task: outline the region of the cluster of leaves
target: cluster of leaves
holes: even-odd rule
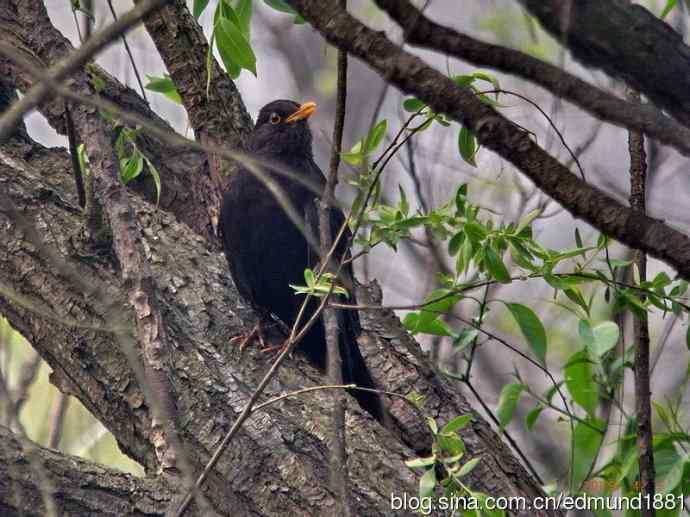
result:
[[[593,312],[595,298],[601,295],[613,314],[627,310],[644,317],[651,309],[678,315],[689,311],[685,298],[689,283],[672,279],[662,271],[651,280],[641,281],[633,263],[609,257],[609,238],[601,235],[594,244],[586,245],[576,229],[573,249],[555,250],[543,246],[534,238],[532,226],[542,211],[533,210],[516,223],[497,223],[488,211],[469,202],[468,185],[460,185],[449,201],[425,213],[412,207],[402,186],[397,204],[382,201],[375,184],[379,176],[368,160],[383,144],[388,124],[384,119],[343,156],[348,163],[359,168],[359,173],[350,183],[359,190],[352,213],[358,213],[363,199],[371,199],[362,212],[363,225],[355,239],[365,250],[381,244],[396,249],[401,240],[410,239],[422,228],[438,242],[446,242],[448,255],[454,259],[454,271],[439,277],[441,287],[428,294],[417,310],[409,312],[402,321],[410,333],[449,337],[455,350],[469,364],[466,374],[445,373],[467,382],[472,359],[482,334],[482,316],[464,325],[449,324],[457,303],[479,303],[481,314],[502,309],[515,323],[527,345],[527,350],[517,352],[547,374],[553,385],[540,394],[515,371],[516,381],[503,386],[495,413],[502,430],[510,424],[522,396],[534,399],[534,405],[525,418],[525,427],[532,432],[544,410],[553,411],[570,425],[571,458],[569,486],[570,492],[591,491],[593,479],[602,478],[626,494],[636,487],[635,417],[626,417],[629,434],[619,439],[619,453],[597,472],[592,472],[610,425],[599,413],[599,408],[613,402],[626,368],[632,368],[634,348],[622,341],[618,324],[609,318],[602,321]],[[471,295],[477,287],[528,281],[543,281],[553,292],[553,304],[576,316],[574,347],[555,375],[548,370],[549,336],[539,316],[528,305],[506,300],[478,300]],[[459,438],[452,437],[457,419],[438,431],[435,423],[430,425],[436,441],[433,456],[410,461],[410,467],[426,469],[420,480],[420,495],[430,495],[438,484],[446,491],[469,491],[457,478],[467,474],[473,467],[457,464],[464,452]],[[679,402],[668,408],[655,402],[657,412],[669,431],[655,434],[655,454],[659,463],[658,480],[665,494],[682,491],[690,481],[687,454],[676,449],[690,438],[677,419]],[[417,99],[406,99],[404,109],[425,119],[414,131],[426,130],[435,121],[446,128],[448,120]],[[460,158],[474,166],[478,147],[468,130],[464,136],[462,127],[458,137]],[[471,74],[453,79],[471,88],[476,80],[489,81],[497,92],[499,85],[483,74]],[[632,268],[634,278],[629,284],[619,281],[621,268]],[[385,155],[394,145],[395,139],[381,155]]]
[[[125,185],[141,175],[145,169],[152,177],[156,190],[156,203],[159,203],[162,185],[160,175],[157,169],[151,161],[138,147],[136,141],[138,129],[126,126],[113,114],[101,110],[102,117],[113,127],[117,134],[115,149],[119,160],[120,178]],[[92,86],[96,92],[100,92],[105,87],[105,83],[94,66],[86,65]],[[81,145],[78,158],[83,175],[90,174],[83,146]]]
[[[444,496],[450,500],[462,497],[472,501],[476,504],[476,508],[467,508],[463,515],[482,517],[503,517],[506,512],[498,510],[489,510],[485,504],[487,498],[486,494],[471,489],[463,480],[477,465],[481,461],[479,456],[465,461],[466,448],[463,440],[459,433],[464,428],[472,421],[472,414],[466,414],[455,418],[440,428],[434,418],[427,418],[427,424],[433,438],[432,447],[432,455],[424,458],[417,458],[406,461],[407,466],[414,469],[422,469],[423,473],[419,479],[419,500],[426,500],[433,497],[438,486]]]
[[[251,44],[251,34],[252,0],[219,0],[213,16],[213,31],[210,39],[208,61],[209,72],[212,58],[211,52],[214,45],[225,67],[227,73],[234,79],[238,77],[243,69],[257,75],[256,65],[257,59]],[[264,0],[264,3],[277,11],[294,16],[294,24],[304,23],[304,19],[284,0]],[[197,19],[206,9],[210,0],[194,0],[193,9],[193,14]]]

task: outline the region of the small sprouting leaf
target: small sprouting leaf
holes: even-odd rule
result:
[[[586,350],[581,350],[570,357],[565,367],[565,383],[573,399],[579,405],[589,413],[593,417],[599,401],[598,387],[593,378],[591,365],[592,361],[588,355]]]
[[[174,84],[169,75],[165,75],[164,77],[159,77],[147,75],[148,82],[145,86],[146,89],[152,91],[164,94],[164,95],[177,104],[181,104],[182,100],[176,89]]]
[[[531,432],[538,418],[544,409],[545,408],[541,404],[537,404],[527,415],[525,418],[526,427]]]
[[[612,321],[606,321],[592,327],[589,322],[585,320],[581,320],[578,325],[578,332],[589,351],[596,357],[601,357],[607,352],[615,346],[619,338],[619,329],[617,324]]]
[[[602,431],[605,429],[605,423],[599,419],[593,418],[588,418],[587,421],[576,423],[572,442],[572,446],[575,452],[573,455],[574,460],[571,479],[573,484],[571,490],[576,491],[585,480],[591,469],[592,463],[596,459],[603,437]]]
[[[465,162],[475,167],[477,166],[475,159],[475,157],[477,150],[477,144],[474,136],[464,125],[460,130],[458,137],[458,145],[460,154]]]
[[[434,468],[431,468],[425,472],[425,474],[420,478],[419,485],[419,497],[422,499],[429,497],[433,494],[433,491],[436,484],[436,476]]]
[[[547,339],[545,330],[543,325],[538,317],[530,308],[518,303],[504,303],[510,311],[517,322],[523,335],[527,341],[530,347],[539,360],[541,364],[546,365]]]
[[[667,2],[665,6],[660,15],[660,18],[665,18],[673,9],[677,4],[679,0],[667,0]]]
[[[410,460],[405,461],[406,466],[413,468],[419,468],[426,467],[430,466],[434,464],[436,460],[435,456],[424,458],[417,458]]]
[[[193,7],[193,16],[198,19],[199,17],[203,12],[206,8],[209,2],[209,0],[194,0]]]
[[[385,119],[376,124],[370,131],[367,137],[365,146],[364,147],[366,152],[370,152],[376,149],[382,141],[387,129],[387,120]]]
[[[499,283],[510,283],[511,279],[510,275],[502,259],[496,251],[490,246],[486,246],[484,249],[485,264],[488,271]]]
[[[403,106],[404,110],[408,112],[415,113],[419,111],[427,105],[420,100],[415,98],[408,98],[403,102]]]
[[[315,284],[315,279],[313,271],[308,268],[304,270],[304,278],[306,283],[308,287],[313,287]]]
[[[142,155],[146,163],[149,172],[153,178],[156,189],[156,205],[158,205],[160,201],[160,198],[162,187],[160,175],[157,169],[151,161],[144,155]]]
[[[120,177],[124,184],[128,184],[130,181],[139,176],[143,168],[143,157],[141,153],[136,150],[131,156],[120,161]]]
[[[348,163],[354,166],[360,166],[363,160],[364,154],[362,147],[362,141],[360,140],[347,152],[341,154],[342,159]]]
[[[504,428],[512,419],[520,396],[525,387],[523,384],[517,383],[503,385],[499,398],[498,407],[496,411],[496,416],[499,421],[501,428]]]
[[[543,211],[543,208],[536,208],[527,214],[520,220],[516,229],[514,233],[516,235],[520,235],[524,229],[530,225]]]
[[[464,428],[472,419],[473,415],[470,413],[458,416],[453,419],[444,426],[441,431],[443,433],[454,433]]]
[[[477,457],[470,460],[463,465],[460,470],[458,474],[458,477],[462,477],[466,475],[472,471],[476,466],[480,460],[482,458],[478,457]]]

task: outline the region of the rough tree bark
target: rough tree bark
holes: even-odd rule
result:
[[[126,293],[112,258],[80,256],[71,243],[80,228],[67,155],[60,151],[13,142],[3,145],[0,154],[0,187],[7,197],[0,199],[0,284],[4,288],[0,310],[53,368],[52,383],[77,398],[112,431],[123,451],[152,471],[157,463],[150,439],[151,415],[140,388],[112,333],[97,328],[108,324],[112,306],[126,312]],[[241,358],[238,350],[227,345],[230,338],[253,322],[230,283],[224,257],[198,235],[170,215],[132,196],[130,200],[144,232],[143,241],[150,261],[171,346],[170,376],[183,429],[180,436],[195,466],[205,462],[268,366],[265,356],[250,349]],[[253,416],[210,478],[205,493],[220,515],[319,515],[334,504],[328,488],[328,424],[321,409],[329,395],[319,393],[284,401]],[[361,414],[355,403],[348,408],[349,466],[357,515],[388,515],[390,493],[414,492],[414,476],[402,463],[404,459],[429,450],[429,437],[424,425],[403,401],[394,401],[391,406],[400,432],[396,437]],[[361,344],[374,373],[386,388],[403,394],[417,392],[428,398],[424,410],[442,422],[473,410],[452,384],[436,375],[414,341],[410,339],[392,313],[374,313],[363,320],[367,335]],[[472,474],[472,485],[486,493],[537,496],[540,490],[484,421],[477,416],[464,436],[471,455],[484,458]],[[322,376],[297,358],[281,370],[266,396],[323,382]],[[104,297],[84,292],[32,242],[21,221],[11,212],[10,202],[29,225],[36,225],[41,237],[70,270],[93,285]],[[111,303],[103,307],[102,297]]]
[[[49,451],[37,451],[55,486],[51,489],[60,508],[72,508],[80,515],[103,515],[105,503],[132,515],[159,515],[182,488],[177,478],[152,478],[159,464],[152,443],[151,411],[119,342],[130,339],[133,317],[117,262],[112,255],[92,256],[77,245],[82,217],[76,201],[68,156],[61,150],[44,148],[21,136],[0,147],[0,310],[54,370],[50,380],[62,391],[78,398],[114,435],[123,451],[146,467],[149,476],[141,481]],[[164,195],[172,195],[162,210],[150,204],[150,186],[129,194],[151,270],[170,347],[169,376],[180,418],[180,437],[195,471],[204,465],[269,366],[266,357],[251,348],[242,353],[228,345],[230,337],[251,327],[253,317],[230,283],[226,262],[208,238],[212,201],[202,193],[201,212],[193,173],[204,174],[199,155],[189,155],[190,167],[166,155],[164,145],[141,138],[164,177]],[[328,422],[321,408],[330,395],[315,391],[308,396],[286,399],[253,415],[209,477],[203,491],[218,515],[325,515],[334,508],[334,498],[328,487]],[[428,452],[430,442],[425,423],[401,400],[390,401],[396,432],[381,428],[350,402],[347,415],[348,463],[355,513],[367,516],[390,516],[389,495],[415,492],[415,476],[404,466],[404,459]],[[484,143],[491,144],[486,123],[497,124],[502,136],[514,134],[505,120],[475,104],[453,85],[439,80],[422,64],[348,17],[329,11],[332,1],[314,3],[292,0],[329,39],[371,62],[390,81],[409,91],[429,87],[423,98],[470,125]],[[362,350],[376,378],[386,389],[403,394],[418,393],[427,399],[423,410],[443,424],[456,415],[473,412],[455,383],[437,373],[391,311],[363,313]],[[494,495],[536,497],[542,491],[483,419],[476,415],[463,434],[470,456],[483,458],[468,477],[472,488]],[[0,4],[0,35],[45,66],[54,64],[71,50],[66,40],[51,26],[40,1],[11,1]],[[554,165],[534,180],[545,190],[593,223],[599,209],[588,197],[603,203],[609,198],[560,174],[561,169],[521,141],[495,142],[492,147],[519,166]],[[638,223],[648,229],[636,244],[674,262],[685,275],[690,271],[690,249],[681,236],[661,223],[640,218],[615,219],[619,211],[606,213],[619,233]],[[31,467],[18,460],[19,446],[9,433],[0,429],[0,459],[10,467],[1,479],[17,480],[32,497],[34,511],[41,513],[40,488],[33,482]],[[177,26],[165,21],[165,14],[146,23],[165,59],[166,46],[198,38],[181,2],[174,1]],[[268,388],[266,397],[323,382],[322,376],[297,357],[288,361]],[[150,113],[137,95],[96,68],[107,87],[101,92],[129,109]],[[216,115],[201,104],[196,121],[216,130],[233,127],[239,138],[249,122],[236,99],[231,100],[234,127],[220,120],[204,121],[202,114]],[[25,91],[34,81],[6,58],[0,58],[2,83]],[[13,484],[0,482],[0,509],[12,515],[27,507],[13,497]],[[40,107],[55,127],[62,128],[64,107],[58,99]],[[89,92],[94,87],[85,70],[70,79],[78,91]],[[190,113],[203,99],[195,86],[182,93]],[[375,287],[358,293],[362,302],[377,303],[379,294]],[[170,48],[168,66],[185,65]],[[89,489],[82,492],[69,480],[84,479]],[[222,142],[222,135],[211,134],[212,142]],[[176,30],[188,35],[175,42]],[[661,231],[662,243],[651,232]],[[460,106],[472,108],[460,115]]]

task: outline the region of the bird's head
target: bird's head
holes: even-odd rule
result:
[[[278,155],[288,155],[292,157],[312,157],[312,136],[306,120],[316,111],[316,102],[306,102],[301,104],[288,100],[277,100],[268,104],[261,109],[254,129],[252,133],[250,146],[252,151],[263,154]]]

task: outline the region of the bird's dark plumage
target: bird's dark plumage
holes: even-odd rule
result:
[[[242,168],[231,180],[223,199],[221,214],[221,226],[225,252],[233,279],[241,295],[265,316],[272,313],[288,326],[293,324],[304,298],[295,294],[290,284],[304,285],[304,268],[317,268],[319,255],[308,243],[303,233],[290,219],[271,192],[250,171]],[[313,103],[298,104],[287,99],[268,103],[260,112],[248,145],[248,151],[259,160],[290,172],[323,191],[325,178],[313,159],[310,131],[306,121],[316,107]],[[340,351],[343,365],[343,382],[373,389],[374,383],[362,357],[356,339],[361,331],[357,311],[338,310],[337,315]],[[262,165],[261,169],[277,183],[288,197],[293,207],[302,219],[304,229],[318,242],[318,220],[317,195],[299,181],[271,172],[270,166]],[[326,365],[326,346],[323,322],[320,318],[297,347],[314,365],[323,370]],[[375,393],[352,390],[353,394],[364,409],[382,422],[383,412],[379,397]],[[331,231],[334,238],[345,218],[339,210],[331,210]],[[302,320],[303,324],[319,305],[314,299]],[[341,245],[334,258],[338,260],[347,253],[346,245]],[[352,271],[349,265],[342,271],[352,279]],[[354,292],[348,301],[354,302]]]

